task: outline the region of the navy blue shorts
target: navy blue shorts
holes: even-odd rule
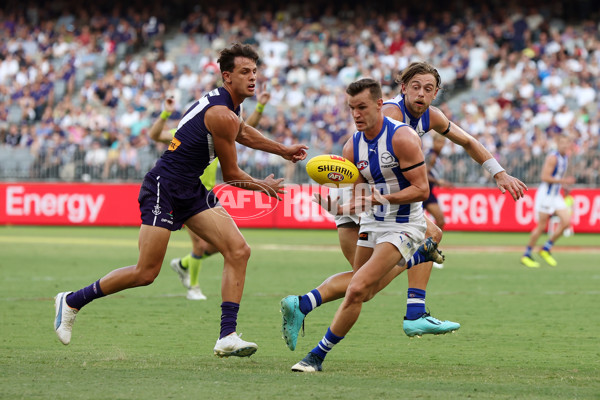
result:
[[[437,198],[434,194],[433,190],[433,186],[430,185],[430,191],[428,199],[427,199],[422,203],[423,207],[425,207],[429,204],[435,203],[436,204],[438,203],[438,199]]]
[[[179,230],[187,219],[205,210],[219,206],[219,201],[213,192],[206,189],[198,178],[194,184],[184,184],[175,180],[148,173],[143,180],[138,199],[141,215],[142,224],[146,225],[163,227],[172,231]]]

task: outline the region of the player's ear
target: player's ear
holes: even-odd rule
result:
[[[224,71],[222,74],[223,82],[229,84],[231,84],[231,73],[228,71]]]

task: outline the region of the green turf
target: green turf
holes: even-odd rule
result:
[[[237,330],[260,345],[256,355],[248,359],[219,359],[211,354],[219,330],[221,256],[206,259],[201,275],[202,289],[209,299],[204,302],[186,301],[184,290],[167,264],[152,286],[126,291],[91,303],[78,315],[71,345],[60,345],[53,331],[53,297],[58,291],[75,290],[96,280],[114,268],[135,263],[137,228],[0,227],[0,399],[367,399],[428,398],[453,399],[600,399],[600,281],[598,235],[575,235],[558,243],[554,253],[560,267],[528,269],[519,264],[520,249],[493,248],[497,246],[523,246],[528,236],[520,234],[445,233],[446,268],[432,271],[427,303],[433,315],[458,321],[463,325],[456,334],[409,339],[402,333],[401,322],[405,309],[406,277],[401,276],[363,308],[363,313],[348,337],[328,355],[322,374],[296,374],[289,371],[323,336],[339,303],[327,304],[307,317],[305,337],[299,338],[297,351],[290,353],[280,336],[279,300],[287,294],[308,292],[329,275],[346,269],[334,231],[243,231],[253,249]],[[183,255],[189,248],[186,232],[174,233],[166,259]],[[585,246],[580,253],[561,251],[564,246]],[[484,245],[486,251],[454,247]]]

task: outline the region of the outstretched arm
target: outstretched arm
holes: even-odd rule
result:
[[[175,102],[172,96],[165,100],[164,109],[154,123],[150,129],[149,134],[150,138],[155,141],[164,143],[169,144],[173,138],[173,135],[169,131],[164,129],[166,122],[171,114],[175,111]]]
[[[256,107],[254,111],[246,121],[246,124],[256,128],[262,116],[264,109],[270,98],[270,93],[266,91],[263,91],[259,94],[257,94],[257,103]]]
[[[255,179],[239,168],[237,161],[237,151],[235,145],[235,139],[239,132],[241,122],[237,116],[230,110],[223,106],[213,106],[205,114],[205,125],[212,134],[215,151],[219,156],[219,160],[224,181],[229,184],[235,186],[245,189],[264,192],[269,196],[274,197],[280,200],[279,194],[283,194],[284,192],[282,183],[283,179],[274,179],[272,174],[263,180]]]
[[[452,122],[438,109],[434,107],[430,107],[431,128],[437,132],[444,135],[450,140],[464,148],[467,153],[493,176],[498,186],[502,193],[508,191],[515,201],[523,197],[524,193],[528,188],[523,182],[507,173],[500,165],[493,156],[480,142],[457,125]]]
[[[272,140],[266,137],[256,129],[251,126],[245,124],[235,139],[239,143],[253,149],[267,152],[278,155],[287,160],[294,162],[300,161],[305,159],[307,154],[306,151],[308,148],[306,145],[298,144],[287,146]]]

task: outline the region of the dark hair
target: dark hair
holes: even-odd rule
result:
[[[346,93],[351,96],[355,96],[364,91],[368,89],[371,95],[371,98],[376,101],[383,97],[382,92],[381,86],[379,82],[371,78],[364,78],[349,84],[346,90]]]
[[[404,83],[405,85],[416,75],[425,74],[429,74],[433,75],[436,80],[436,88],[441,88],[441,79],[439,74],[437,70],[430,64],[426,62],[413,62],[406,68],[400,72],[397,80],[395,81],[398,83]]]
[[[219,63],[221,72],[226,72],[224,71],[232,72],[234,68],[235,64],[235,57],[242,57],[250,59],[257,63],[259,58],[258,54],[253,47],[247,44],[235,43],[231,47],[223,49],[220,53],[220,58],[216,61]]]

